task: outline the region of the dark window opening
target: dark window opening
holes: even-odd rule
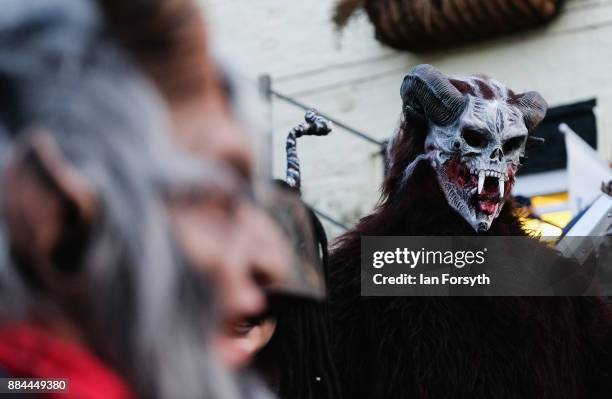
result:
[[[596,105],[596,98],[586,101],[550,108],[543,122],[532,134],[545,138],[546,142],[541,146],[527,150],[527,158],[524,162],[524,166],[519,171],[518,175],[525,175],[563,169],[567,166],[565,139],[558,129],[559,124],[565,123],[593,148],[597,150],[597,131],[596,120],[593,109]]]

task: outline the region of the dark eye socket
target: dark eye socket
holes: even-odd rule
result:
[[[485,136],[481,133],[475,130],[468,128],[464,128],[462,131],[462,136],[466,143],[472,147],[481,148],[486,146],[487,140]]]
[[[503,148],[504,153],[512,152],[513,151],[517,149],[522,145],[525,138],[523,137],[515,137],[510,139],[509,139],[504,143]]]
[[[261,325],[269,316],[263,315],[262,315],[242,320],[233,323],[227,327],[228,331],[232,334],[238,336],[244,336],[248,334],[252,330],[256,327]]]

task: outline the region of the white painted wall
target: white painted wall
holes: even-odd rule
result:
[[[477,72],[488,74],[506,83],[515,90],[539,90],[552,106],[596,97],[600,151],[608,160],[612,160],[612,0],[568,0],[560,18],[544,28],[499,39],[423,55],[397,52],[382,46],[374,39],[373,28],[365,15],[358,15],[340,37],[330,22],[334,0],[202,0],[210,24],[213,39],[218,46],[238,56],[250,76],[254,77],[261,73],[271,73],[274,89],[315,107],[379,139],[385,139],[393,132],[400,110],[399,88],[404,74],[413,66],[420,63],[430,63],[446,73],[459,75]],[[338,129],[328,138],[301,138],[299,152],[302,162],[304,193],[308,202],[341,220],[349,223],[370,210],[376,201],[382,174],[381,161],[374,146]],[[303,112],[276,99],[273,103],[273,111],[275,174],[281,177],[284,171],[284,139],[289,128],[301,120]]]

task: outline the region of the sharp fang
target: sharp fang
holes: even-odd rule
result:
[[[485,177],[485,172],[484,170],[480,170],[479,174],[478,183],[478,194],[482,194],[481,193],[484,187]]]
[[[502,176],[498,179],[499,187],[499,192],[501,197],[505,196],[504,195],[505,186],[505,182]]]

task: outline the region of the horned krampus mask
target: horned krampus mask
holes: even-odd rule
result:
[[[540,140],[529,135],[545,116],[547,107],[545,100],[536,92],[516,94],[501,83],[487,77],[475,76],[464,78],[449,78],[429,65],[418,65],[406,76],[401,87],[404,118],[416,117],[423,118],[427,128],[424,152],[406,169],[405,178],[409,177],[416,164],[422,160],[430,161],[442,190],[450,206],[454,209],[478,232],[487,231],[499,213],[515,182],[515,175],[526,147],[528,140]]]

